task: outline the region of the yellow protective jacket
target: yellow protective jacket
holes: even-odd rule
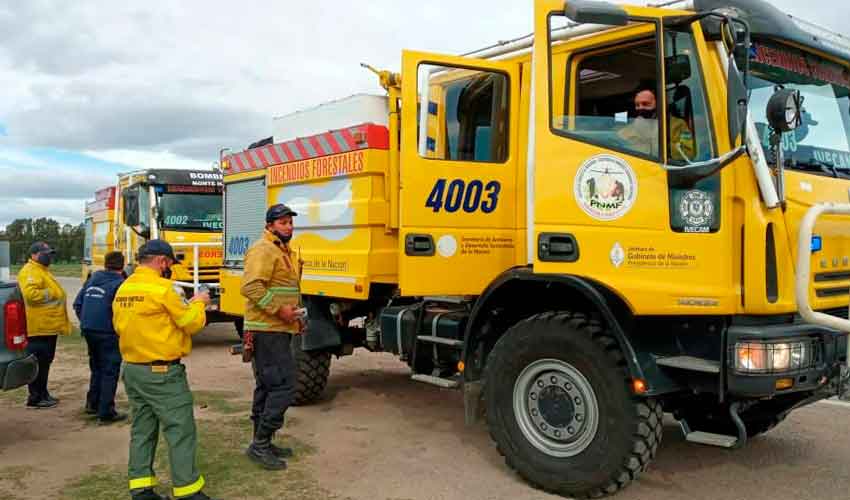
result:
[[[241,293],[246,299],[244,329],[249,331],[299,333],[301,324],[297,321],[286,323],[277,314],[283,304],[300,305],[299,281],[300,273],[288,245],[282,242],[270,231],[266,230],[261,238],[248,249],[244,260],[245,266],[241,284]]]
[[[119,337],[119,348],[124,361],[132,363],[148,363],[156,361],[171,361],[184,357],[190,353],[192,346],[191,336],[201,330],[206,324],[205,304],[201,301],[189,303],[175,289],[172,281],[161,277],[154,270],[139,266],[134,272],[118,289],[113,304],[113,323],[116,333]]]
[[[618,131],[619,136],[626,140],[632,148],[642,153],[658,157],[658,120],[646,120],[647,123],[640,124],[635,120]],[[670,128],[670,135],[671,139],[668,153],[669,157],[675,160],[695,160],[696,148],[693,134],[685,121],[677,117],[670,117],[668,124]]]
[[[18,274],[18,284],[24,298],[26,311],[27,331],[29,336],[68,335],[71,331],[71,324],[67,315],[66,293],[50,272],[48,268],[33,260],[29,260],[22,268]]]

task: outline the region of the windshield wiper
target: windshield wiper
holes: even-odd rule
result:
[[[215,228],[200,226],[182,226],[176,227],[166,226],[162,229],[166,230],[179,231],[220,231],[222,228]]]
[[[814,158],[810,158],[802,162],[801,160],[794,159],[790,165],[786,163],[788,168],[798,168],[803,167],[802,170],[809,170],[814,169],[821,172],[830,174],[835,178],[839,178],[850,179],[850,173],[838,170],[834,165],[823,162]]]

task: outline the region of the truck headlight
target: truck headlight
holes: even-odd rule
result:
[[[791,342],[777,343],[743,342],[735,343],[735,367],[736,371],[748,373],[776,373],[804,369],[810,366],[812,358],[812,346],[810,341],[803,340]]]

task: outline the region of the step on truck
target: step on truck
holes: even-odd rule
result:
[[[172,278],[186,297],[191,297],[202,285],[209,289],[212,300],[207,312],[208,322],[235,322],[241,319],[221,313],[219,306],[219,276],[222,260],[221,238],[222,228],[222,172],[216,171],[165,169],[147,169],[118,175],[117,184],[96,191],[94,200],[85,205],[85,231],[82,278],[86,280],[93,270],[103,269],[105,254],[111,251],[121,251],[126,258],[128,274],[134,270],[136,253],[141,245],[150,239],[163,239],[173,245],[178,262],[172,268]]]
[[[460,56],[403,51],[400,73],[376,71],[387,95],[381,100],[355,97],[277,119],[273,139],[225,157],[225,264],[222,302],[239,314],[240,257],[262,230],[264,208],[283,201],[299,213],[292,245],[302,264],[301,289],[309,317],[306,333],[295,344],[300,404],[318,398],[327,381],[330,357],[350,354],[357,348],[394,353],[411,367],[412,379],[463,391],[466,421],[473,423],[483,413],[499,452],[531,484],[566,496],[597,497],[617,492],[644,472],[659,449],[663,413],[673,414],[690,442],[734,448],[780,424],[792,410],[840,394],[845,376],[850,288],[850,111],[850,44],[846,38],[791,17],[761,0],[697,0],[646,7],[577,0],[535,0],[533,34]]]

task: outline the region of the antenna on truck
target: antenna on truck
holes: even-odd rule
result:
[[[380,80],[380,85],[387,90],[391,87],[399,87],[401,84],[401,78],[399,74],[385,70],[381,71],[366,63],[361,62],[360,66],[372,72],[378,76]]]

